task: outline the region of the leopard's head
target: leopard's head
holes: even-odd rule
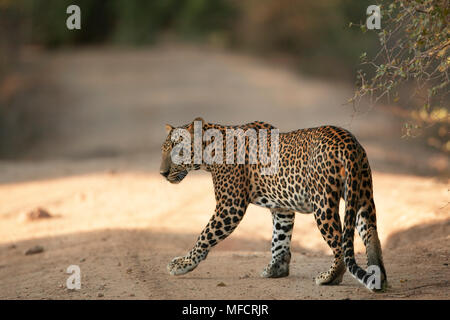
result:
[[[160,174],[166,178],[170,182],[176,184],[180,182],[185,178],[189,171],[199,169],[200,165],[194,163],[194,123],[197,121],[201,121],[202,128],[205,121],[201,118],[196,118],[194,121],[186,125],[178,127],[174,127],[168,124],[165,126],[167,137],[164,142],[161,149],[162,151],[162,159],[160,169]],[[185,153],[185,149],[182,148],[183,144],[189,145],[190,153]]]

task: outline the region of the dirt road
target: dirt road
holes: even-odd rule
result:
[[[253,58],[201,48],[170,45],[136,51],[99,48],[85,49],[75,52],[59,52],[27,57],[33,64],[37,60],[45,70],[33,100],[37,107],[44,104],[52,106],[43,138],[26,150],[19,161],[0,161],[0,299],[423,299],[449,299],[450,211],[448,205],[448,179],[434,177],[448,168],[448,159],[410,141],[401,139],[399,121],[390,115],[375,109],[355,116],[351,107],[340,106],[351,94],[351,89],[344,85],[305,78]],[[188,251],[213,212],[214,198],[211,180],[207,173],[193,172],[179,185],[170,185],[158,175],[160,145],[164,138],[164,123],[181,124],[188,122],[199,115],[208,121],[233,124],[259,120],[271,122],[283,131],[323,124],[335,124],[352,130],[367,150],[374,173],[374,185],[380,234],[390,288],[383,294],[370,294],[347,273],[339,286],[317,287],[312,280],[317,273],[328,269],[332,259],[331,252],[323,241],[311,215],[297,215],[293,238],[293,256],[290,276],[282,279],[264,279],[258,276],[270,259],[271,218],[268,210],[252,206],[235,232],[212,250],[207,259],[193,272],[176,278],[168,274],[165,267],[171,259]],[[78,265],[81,270],[81,290],[67,290],[68,265]],[[45,208],[54,217],[35,221],[25,220],[25,213],[38,207]],[[365,264],[362,243],[357,237],[356,248],[358,262]],[[26,250],[38,244],[45,249],[41,254],[25,255]]]

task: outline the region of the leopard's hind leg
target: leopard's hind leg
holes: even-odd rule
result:
[[[290,210],[275,209],[271,209],[273,223],[272,246],[271,252],[272,256],[270,263],[266,266],[261,275],[262,277],[273,278],[285,277],[289,275],[289,265],[291,257],[290,249],[292,232],[295,218],[295,212]]]
[[[328,271],[322,272],[314,279],[317,285],[337,285],[341,283],[346,269],[343,256],[342,241],[342,235],[341,224],[339,214],[339,197],[337,192],[333,192],[328,195],[326,200],[323,198],[318,201],[313,207],[315,207],[315,218],[319,229],[324,239],[332,250],[333,251],[334,259],[332,264]]]

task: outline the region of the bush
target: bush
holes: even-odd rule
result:
[[[351,102],[357,103],[365,96],[370,96],[374,103],[383,98],[398,104],[406,118],[404,133],[406,137],[413,137],[422,134],[428,135],[428,143],[432,146],[450,153],[450,143],[448,139],[448,128],[450,123],[448,111],[449,103],[449,74],[450,58],[448,53],[450,46],[450,29],[448,21],[450,10],[447,0],[395,0],[383,2],[382,11],[384,26],[378,34],[380,42],[379,52],[374,56],[363,53],[361,59],[365,69],[361,69],[358,73],[358,88]],[[365,26],[361,25],[362,30],[365,31]],[[402,91],[408,92],[402,95]],[[367,74],[368,69],[371,73]]]

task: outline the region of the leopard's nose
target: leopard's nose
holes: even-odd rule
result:
[[[169,174],[169,170],[167,171],[160,171],[160,174],[163,176],[167,178],[167,177]]]

